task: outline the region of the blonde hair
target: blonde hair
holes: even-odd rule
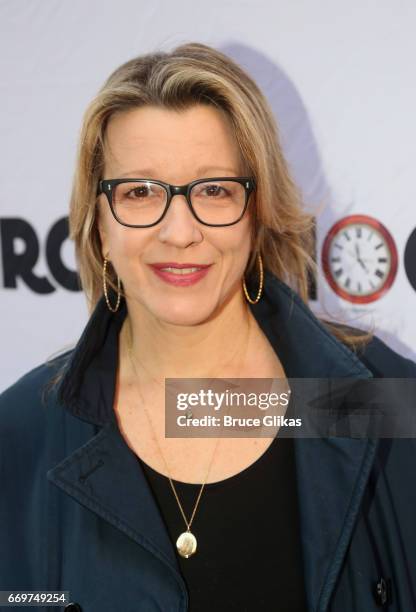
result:
[[[185,109],[195,104],[211,104],[225,112],[233,129],[248,174],[255,178],[256,185],[252,240],[253,248],[247,266],[245,277],[248,282],[257,275],[256,265],[257,253],[261,254],[265,267],[294,290],[306,305],[308,301],[309,281],[316,275],[317,267],[312,255],[313,248],[314,216],[303,209],[300,192],[291,177],[279,143],[278,130],[269,104],[255,82],[232,60],[217,50],[199,43],[190,43],[179,46],[169,53],[161,52],[146,54],[133,59],[122,65],[113,72],[87,108],[83,121],[71,199],[69,220],[70,236],[74,241],[81,282],[91,312],[102,295],[102,275],[103,259],[97,221],[97,184],[103,176],[106,126],[112,114],[148,105],[177,110]],[[331,333],[351,347],[355,347],[371,338],[373,334],[327,321],[321,321]],[[116,288],[113,270],[109,277],[110,287]]]

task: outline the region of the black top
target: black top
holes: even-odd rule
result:
[[[187,529],[168,479],[139,459],[156,500],[175,549],[183,577],[189,592],[189,611],[194,612],[233,612],[268,612],[275,609],[294,612],[307,611],[303,576],[295,469],[294,440],[278,435],[262,455],[252,464],[236,475],[223,480],[205,485],[191,528],[197,540],[197,551],[187,559],[180,556],[176,548],[176,541],[179,535]],[[174,480],[174,484],[188,522],[191,516],[201,485],[186,483]]]

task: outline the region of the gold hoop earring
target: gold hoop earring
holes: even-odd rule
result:
[[[118,310],[120,303],[121,297],[121,293],[120,289],[121,285],[120,283],[120,279],[117,274],[117,302],[115,307],[113,308],[110,303],[108,295],[106,275],[107,265],[108,261],[106,257],[104,257],[102,276],[103,278],[103,290],[106,302],[109,310],[114,313]]]
[[[260,254],[259,252],[257,259],[258,259],[259,269],[259,275],[260,279],[259,283],[259,287],[256,298],[253,301],[250,297],[248,293],[245,281],[244,277],[243,279],[243,287],[246,298],[248,302],[252,304],[256,304],[259,301],[262,294],[263,286],[263,277],[264,279],[263,268],[262,259]]]

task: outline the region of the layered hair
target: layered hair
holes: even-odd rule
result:
[[[292,288],[307,305],[311,280],[316,276],[317,267],[313,258],[315,217],[304,209],[300,191],[291,177],[279,140],[278,128],[267,100],[253,79],[237,64],[221,52],[203,44],[189,43],[178,46],[171,52],[159,52],[142,55],[123,64],[112,73],[87,108],[82,125],[70,206],[69,224],[71,237],[75,243],[76,257],[82,286],[91,312],[103,293],[102,276],[103,258],[98,227],[97,187],[103,173],[106,145],[106,127],[113,114],[145,106],[181,111],[197,104],[211,105],[225,112],[238,144],[246,175],[252,176],[256,182],[256,190],[252,197],[252,251],[246,266],[245,277],[248,283],[257,278],[257,253],[261,254],[264,265],[268,270]],[[367,342],[373,334],[333,322],[321,320],[330,332],[352,348]],[[110,287],[116,288],[116,279],[112,270],[108,280]]]

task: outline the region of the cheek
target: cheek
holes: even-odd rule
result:
[[[105,243],[110,254],[110,258],[115,261],[122,263],[122,258],[140,252],[144,236],[139,230],[132,228],[128,228],[118,223],[112,218],[106,218],[103,222],[103,226],[105,237]]]
[[[248,258],[251,247],[251,234],[250,225],[246,222],[240,226],[236,232],[230,235],[226,234],[223,238],[223,247],[224,253],[228,252],[232,255],[233,259],[236,259],[242,262]]]
[[[131,254],[136,250],[140,250],[140,244],[145,236],[142,230],[126,227],[117,222],[114,218],[106,202],[100,202],[100,207],[98,213],[98,223],[102,246],[103,254],[109,254],[109,258],[115,262],[122,263],[120,258]]]
[[[146,241],[142,235],[135,234],[133,228],[129,231],[127,227],[125,232],[119,232],[114,236],[113,257],[115,263],[122,275],[128,277],[132,275],[136,276],[139,271],[141,266],[140,264],[146,251]]]
[[[143,273],[145,272],[144,263],[146,260],[146,254],[151,250],[150,245],[152,238],[149,231],[142,229],[127,228],[120,225],[113,229],[110,239],[110,256],[119,275],[125,284],[126,288],[133,283],[133,285],[143,281]]]
[[[211,242],[221,256],[222,260],[222,274],[229,282],[233,283],[238,279],[243,276],[249,257],[251,248],[251,240],[250,227],[246,224],[238,228],[238,231],[231,231],[233,227],[225,228],[211,238]],[[234,229],[237,230],[237,225]]]

